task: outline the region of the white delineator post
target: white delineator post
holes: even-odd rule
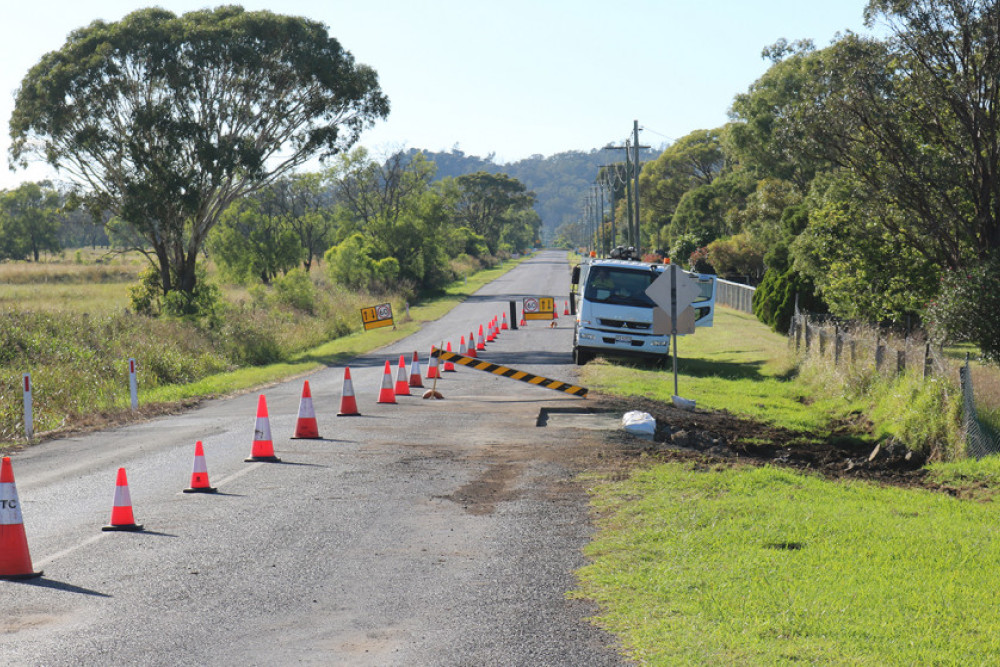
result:
[[[33,437],[33,414],[32,391],[30,373],[25,373],[23,376],[23,382],[24,398],[23,402],[24,408],[24,421],[26,438],[30,441]]]
[[[131,407],[134,412],[138,409],[137,383],[136,368],[136,363],[134,358],[129,358],[128,362],[129,372],[129,383],[131,403]]]

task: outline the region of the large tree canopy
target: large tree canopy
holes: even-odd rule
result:
[[[373,69],[357,63],[319,22],[230,6],[178,15],[159,9],[143,9],[113,24],[97,21],[72,33],[61,49],[45,55],[22,80],[11,121],[11,164],[24,164],[28,158],[39,158],[71,175],[86,191],[86,198],[94,210],[110,211],[130,225],[148,242],[159,269],[163,290],[192,292],[196,283],[195,263],[199,249],[224,210],[235,200],[266,185],[313,157],[326,158],[353,145],[362,130],[389,111]]]

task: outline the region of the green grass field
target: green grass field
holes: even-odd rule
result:
[[[669,463],[638,471],[628,481],[599,484],[593,494],[600,532],[586,552],[593,562],[580,571],[580,596],[596,599],[605,610],[598,623],[619,635],[633,658],[651,665],[764,665],[803,663],[845,665],[993,665],[1000,652],[1000,622],[995,612],[999,600],[995,580],[1000,563],[996,505],[964,501],[940,493],[881,487],[864,483],[839,483],[775,468],[709,467]]]
[[[595,621],[620,636],[629,654],[645,665],[764,665],[803,663],[848,665],[993,664],[1000,648],[994,611],[1000,598],[993,583],[1000,561],[994,490],[1000,488],[1000,458],[938,462],[929,466],[928,479],[957,494],[832,480],[779,468],[726,464],[658,463],[651,456],[632,466],[624,482],[618,472],[588,477],[599,532],[586,551],[592,563],[579,571],[580,587],[573,595],[597,600],[603,610]],[[862,411],[877,419],[869,438],[956,438],[955,398],[946,378],[920,383],[913,374],[899,378],[867,376],[863,369],[839,370],[814,365],[802,373],[784,338],[771,333],[751,316],[719,308],[713,328],[679,340],[679,395],[696,400],[699,408],[729,412],[822,438],[840,418]],[[670,371],[600,361],[584,367],[584,383],[602,393],[669,400],[674,388]]]

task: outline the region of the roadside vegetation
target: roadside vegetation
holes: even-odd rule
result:
[[[621,637],[630,654],[645,664],[779,664],[802,661],[838,664],[980,664],[1000,648],[990,610],[995,606],[989,575],[1000,565],[994,498],[1000,489],[1000,458],[964,459],[954,376],[924,380],[915,373],[894,377],[859,368],[836,370],[813,359],[800,365],[787,341],[749,315],[720,307],[713,327],[679,339],[679,395],[697,401],[698,409],[719,410],[795,431],[818,443],[846,424],[870,447],[895,441],[930,458],[921,485],[900,488],[779,467],[714,458],[673,461],[654,452],[623,463],[627,470],[588,476],[599,533],[586,551],[592,562],[580,571],[577,595],[597,600],[603,609],[596,621]],[[584,367],[583,383],[604,394],[669,400],[674,387],[670,371],[600,360]]]
[[[211,313],[198,317],[153,317],[129,311],[128,291],[145,260],[133,260],[126,256],[110,260],[111,265],[55,263],[0,265],[0,302],[5,303],[0,325],[0,442],[10,445],[24,440],[21,377],[24,372],[32,373],[35,433],[77,428],[130,419],[126,359],[137,358],[141,415],[167,409],[179,401],[240,391],[356,356],[415,332],[422,322],[438,318],[478,288],[516,265],[518,261],[497,262],[420,300],[398,293],[355,290],[329,282],[322,272],[291,272],[268,287],[224,284]],[[391,301],[397,327],[361,332],[360,308]],[[122,278],[117,282],[89,282],[88,277],[107,274]],[[409,319],[405,316],[407,299],[411,299]],[[86,281],[74,284],[66,276]]]

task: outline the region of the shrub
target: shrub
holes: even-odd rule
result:
[[[758,320],[769,326],[778,333],[786,334],[789,330],[795,307],[796,294],[798,294],[800,310],[816,313],[826,313],[826,306],[816,294],[812,281],[791,268],[783,272],[775,268],[768,268],[753,297],[753,311]]]
[[[296,268],[274,281],[275,295],[277,301],[309,314],[314,314],[316,307],[316,292],[315,287],[309,275],[302,268]]]
[[[984,358],[994,364],[1000,363],[1000,292],[1000,257],[995,257],[964,270],[948,271],[942,276],[938,297],[927,306],[925,322],[933,338],[938,341],[969,342],[978,346]]]

